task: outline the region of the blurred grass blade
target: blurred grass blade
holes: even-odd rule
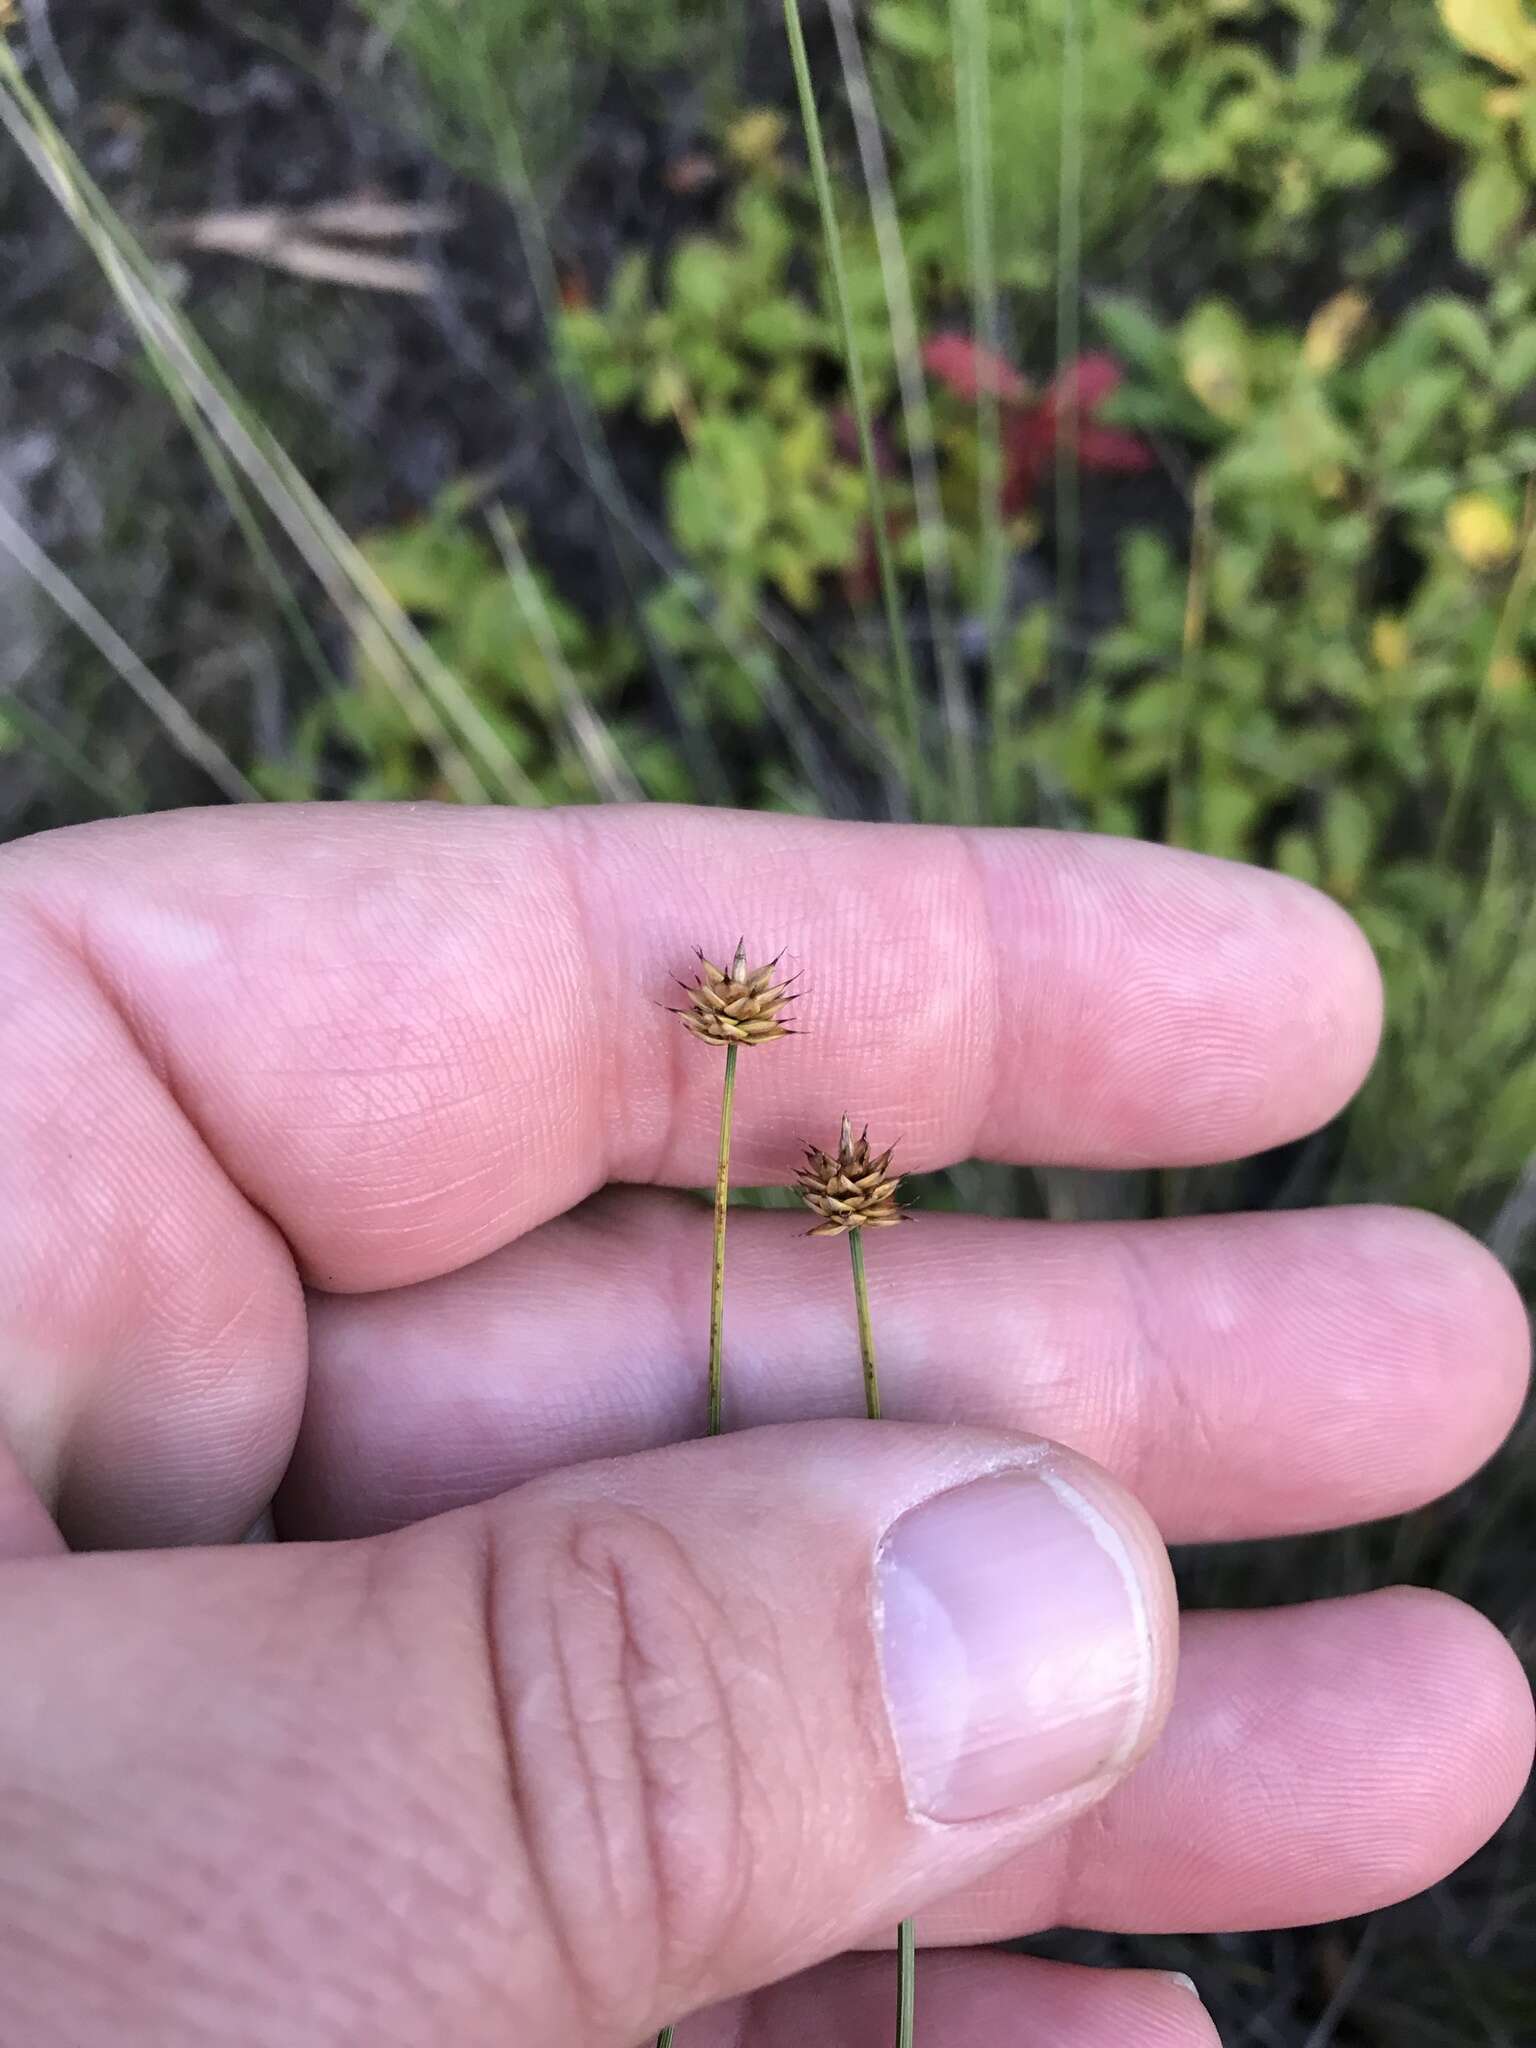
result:
[[[340,528],[284,451],[259,423],[247,417],[237,394],[165,292],[156,272],[25,83],[10,49],[0,42],[0,121],[80,233],[164,380],[181,387],[298,550],[356,638],[367,638],[372,661],[434,758],[447,785],[463,801],[484,802],[494,795],[517,803],[538,804],[540,796],[505,742],[476,705],[461,679],[436,656],[348,535]]]
[[[1073,367],[1082,354],[1081,307],[1085,102],[1084,0],[1062,0],[1062,103],[1057,270],[1057,369],[1064,398],[1055,466],[1056,492],[1056,612],[1059,650],[1074,644],[1081,574],[1081,496],[1080,421]]]
[[[783,0],[787,35],[842,340],[851,401],[869,497],[871,521],[897,697],[904,780],[918,817],[929,815],[929,774],[923,755],[921,707],[892,548],[883,481],[879,471],[867,382],[854,328],[845,251],[835,203],[798,0]]]
[[[515,598],[536,639],[560,698],[568,728],[596,791],[610,802],[642,801],[644,792],[627,766],[608,729],[589,702],[560,645],[548,605],[505,507],[495,506],[488,511],[488,523]]]
[[[977,346],[994,360],[1003,354],[1001,303],[998,285],[992,186],[993,158],[989,0],[951,0],[951,18],[956,84],[956,112],[969,271],[973,303],[973,329]],[[989,662],[994,674],[1001,665],[1008,559],[1003,517],[1003,462],[1000,395],[993,378],[977,379],[976,402],[978,445],[978,520],[981,539],[981,593]]]
[[[951,814],[963,822],[973,822],[977,814],[977,780],[973,723],[952,617],[953,582],[949,533],[941,499],[935,431],[921,355],[921,342],[910,272],[896,206],[884,136],[857,27],[854,0],[831,0],[831,16],[875,234],[898,380],[917,515],[919,541],[946,727],[951,743]]]
[[[260,800],[260,792],[249,782],[226,753],[144,663],[91,602],[35,542],[0,499],[0,547],[79,630],[168,735],[172,744],[214,782],[224,795],[236,801]]]

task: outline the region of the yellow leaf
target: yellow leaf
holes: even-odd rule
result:
[[[1211,348],[1203,348],[1192,352],[1185,363],[1185,376],[1189,389],[1217,418],[1234,423],[1248,412],[1248,391],[1240,367],[1225,352]]]
[[[1463,563],[1479,573],[1487,573],[1503,567],[1515,554],[1519,540],[1516,525],[1508,510],[1495,498],[1485,493],[1468,493],[1457,498],[1449,507],[1446,524],[1447,536],[1452,550]]]
[[[1370,313],[1370,303],[1362,292],[1350,288],[1339,293],[1316,312],[1309,323],[1303,347],[1303,359],[1307,368],[1315,374],[1326,374],[1336,368],[1358,336]]]
[[[734,121],[726,132],[725,140],[728,153],[738,165],[747,170],[768,169],[776,159],[784,142],[787,129],[785,117],[776,110],[763,109],[746,113]]]
[[[1527,95],[1521,86],[1501,86],[1490,89],[1485,96],[1484,105],[1489,118],[1497,122],[1518,122],[1522,117]]]
[[[1487,676],[1487,683],[1490,690],[1500,695],[1525,689],[1530,683],[1530,673],[1526,665],[1518,655],[1505,654],[1495,658],[1490,664]]]
[[[1450,35],[1465,49],[1519,79],[1536,79],[1536,27],[1522,0],[1439,0],[1440,15]]]
[[[1410,657],[1411,647],[1408,633],[1401,620],[1384,613],[1375,620],[1371,635],[1372,653],[1379,667],[1385,671],[1396,672],[1406,668]]]

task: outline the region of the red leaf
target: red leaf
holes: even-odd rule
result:
[[[1143,473],[1155,466],[1154,451],[1141,437],[1124,431],[1088,424],[1080,427],[1077,434],[1078,458],[1084,470],[1094,472]]]
[[[1142,473],[1154,466],[1155,457],[1149,445],[1135,434],[1096,423],[1098,410],[1124,384],[1124,372],[1114,358],[1101,353],[1085,355],[1063,368],[1051,386],[1041,409],[1049,413],[1054,451],[1064,439],[1075,439],[1078,459],[1085,472]]]
[[[979,346],[971,336],[955,331],[935,335],[924,345],[923,360],[927,372],[963,399],[974,400],[982,393],[994,395],[1007,403],[1022,404],[1030,397],[1029,386],[1013,366],[997,353]]]
[[[1081,356],[1063,367],[1049,389],[1046,402],[1056,415],[1075,407],[1080,414],[1091,417],[1120,387],[1124,380],[1123,370],[1114,358],[1104,353],[1091,353]]]

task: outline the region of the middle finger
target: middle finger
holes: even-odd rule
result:
[[[1217,1540],[1319,1529],[1405,1510],[1457,1484],[1495,1448],[1517,1414],[1526,1381],[1529,1331],[1519,1297],[1497,1263],[1469,1237],[1419,1212],[1366,1208],[1069,1227],[936,1215],[868,1247],[886,1409],[894,1417],[1019,1429],[1058,1440],[1101,1463],[1141,1496],[1168,1541]],[[312,1299],[310,1384],[300,1442],[280,1508],[284,1533],[304,1537],[373,1534],[505,1491],[549,1469],[703,1433],[710,1215],[682,1198],[627,1190],[598,1200],[466,1270],[403,1291]],[[747,1212],[732,1218],[726,1340],[728,1425],[735,1427],[858,1412],[861,1376],[846,1258],[840,1246],[808,1240],[799,1217]]]

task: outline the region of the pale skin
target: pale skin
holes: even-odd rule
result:
[[[1359,1087],[1380,1030],[1380,985],[1364,942],[1335,907],[1283,880],[1130,843],[849,826],[663,809],[553,814],[335,807],[180,815],[47,836],[0,851],[0,1902],[0,2038],[38,2048],[432,2048],[629,2048],[680,2018],[678,2048],[859,2048],[887,2031],[889,1962],[857,1952],[919,1914],[923,2048],[1211,2048],[1215,2031],[1187,1990],[1151,1973],[1083,1973],[974,1946],[1052,1923],[1163,1931],[1279,1926],[1360,1913],[1436,1881],[1499,1826],[1530,1769],[1532,1701],[1515,1658],[1485,1621],[1442,1596],[1405,1590],[1177,1625],[1160,1544],[1325,1529],[1407,1509],[1462,1481],[1506,1434],[1526,1387],[1527,1323],[1511,1284],[1478,1245],[1429,1217],[1381,1208],[1098,1228],[933,1219],[870,1240],[887,1416],[858,1424],[858,1356],[845,1261],[788,1215],[733,1220],[727,1298],[727,1440],[701,1445],[710,1219],[673,1191],[711,1180],[722,1070],[664,1008],[695,947],[786,954],[806,986],[795,1038],[741,1056],[734,1178],[783,1181],[850,1109],[911,1173],[971,1157],[1095,1167],[1192,1164],[1244,1155],[1318,1127]],[[1146,1689],[1134,1744],[1090,1784],[965,1826],[913,1814],[873,1649],[869,1578],[892,1514],[1041,1457],[1112,1533],[1146,1620]],[[239,1543],[270,1508],[282,1544]]]

